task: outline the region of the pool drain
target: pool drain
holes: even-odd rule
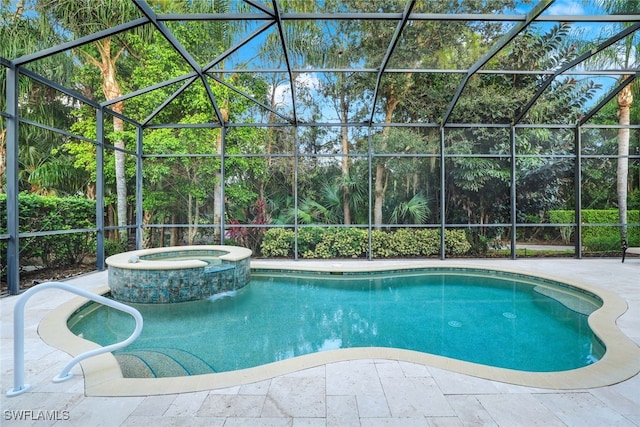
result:
[[[454,320],[448,322],[448,325],[452,327],[458,328],[462,326],[462,322]]]
[[[513,319],[517,318],[517,315],[513,313],[509,312],[505,312],[504,311],[503,316],[508,319]]]

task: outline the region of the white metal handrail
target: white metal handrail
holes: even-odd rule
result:
[[[35,293],[45,289],[54,288],[62,289],[132,315],[136,322],[135,330],[126,340],[107,346],[85,352],[75,357],[64,367],[59,375],[53,378],[53,382],[61,382],[70,379],[73,375],[70,371],[72,367],[84,359],[123,348],[133,342],[141,333],[143,325],[143,318],[139,311],[134,308],[118,302],[72,286],[68,284],[59,282],[47,282],[35,286],[29,289],[20,296],[14,308],[14,387],[6,393],[8,397],[16,396],[30,390],[30,385],[24,383],[24,310],[27,300]]]

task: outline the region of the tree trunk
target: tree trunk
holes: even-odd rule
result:
[[[107,37],[94,43],[100,54],[100,61],[91,61],[100,69],[103,80],[103,90],[106,100],[111,100],[122,96],[122,92],[116,77],[116,62],[121,52],[114,55],[111,52],[111,38]],[[127,223],[127,191],[125,169],[125,161],[126,157],[125,153],[116,149],[114,153],[115,159],[116,193],[117,195],[117,221],[119,227],[126,227]],[[113,116],[113,127],[116,134],[124,131],[124,123],[120,118]],[[112,105],[112,110],[119,114],[123,114],[123,103],[119,102]],[[125,144],[123,138],[117,138],[113,145],[117,148],[124,150]],[[127,228],[120,229],[118,235],[120,241],[127,241]]]
[[[113,224],[114,222],[114,211],[108,205],[106,208],[106,224]],[[107,230],[105,233],[105,237],[109,240],[115,240],[114,234],[118,234],[113,230]]]
[[[85,192],[87,199],[92,200],[96,200],[96,183],[92,182],[91,182],[86,185]]]
[[[194,244],[195,237],[197,234],[197,227],[199,223],[199,212],[200,206],[199,201],[197,197],[194,198],[192,194],[188,194],[188,222],[187,241],[189,246]]]
[[[125,169],[125,153],[119,151],[115,151],[115,166],[116,182],[117,204],[117,219],[119,227],[125,227],[127,224],[127,191]],[[114,117],[113,120],[114,131],[116,132],[124,130],[123,122],[121,119]],[[127,239],[128,230],[125,228],[119,230],[119,241],[126,241]],[[114,144],[116,148],[120,148],[124,149],[124,142],[122,139],[118,139]]]
[[[179,236],[178,231],[178,227],[174,226],[171,227],[170,232],[170,240],[169,245],[172,246],[177,246],[178,244]],[[177,223],[177,218],[175,214],[173,214],[171,220],[172,225]]]
[[[342,187],[342,198],[344,222],[345,225],[351,225],[350,199],[350,192],[348,183],[350,180],[350,164],[348,155],[349,153],[348,128],[343,126],[341,129],[342,151],[341,171],[343,184]]]
[[[187,239],[189,245],[194,245],[195,237],[197,233],[197,227],[199,223],[199,210],[200,206],[197,196],[195,199],[191,194],[188,196],[189,214],[189,223]]]
[[[143,227],[143,238],[141,246],[143,249],[147,248],[151,248],[153,243],[153,229],[151,228]],[[152,217],[152,212],[148,210],[144,210],[143,215],[143,225],[147,226],[150,222]]]
[[[222,176],[220,170],[215,172],[214,198],[214,224],[221,224],[222,213],[222,187],[224,184],[222,181]],[[221,128],[216,140],[216,152],[221,156],[219,161],[224,162],[224,156],[222,152],[222,130]],[[220,108],[220,111],[223,121],[227,122],[229,118],[229,110],[225,108]],[[220,124],[224,127],[224,123]]]
[[[375,184],[374,195],[374,225],[376,230],[380,230],[382,222],[382,209],[384,201],[385,186],[384,185],[384,178],[385,168],[381,165],[377,165],[376,168]]]
[[[620,234],[622,242],[627,240],[627,212],[628,168],[629,144],[630,131],[628,127],[618,129],[618,148],[617,171],[617,192],[620,228]],[[620,126],[628,126],[630,123],[630,108],[633,102],[632,89],[632,84],[628,84],[618,95],[618,116]],[[628,78],[624,77],[625,81]]]
[[[374,195],[374,227],[376,230],[380,230],[382,222],[382,211],[387,184],[386,169],[383,164],[378,164],[376,167],[376,171]],[[399,102],[399,99],[391,98],[391,97],[387,99],[385,116],[385,123],[391,123],[393,113]],[[388,127],[383,128],[383,136],[387,135],[389,131]]]

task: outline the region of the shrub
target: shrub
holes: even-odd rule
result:
[[[592,252],[604,252],[621,251],[621,243],[619,235],[617,236],[609,235],[607,236],[600,236],[590,237],[584,244],[586,250]]]
[[[344,257],[357,258],[366,255],[368,246],[368,242],[367,231],[363,229],[351,228],[334,228],[332,229],[326,229],[323,238],[323,243],[327,244],[330,248],[331,257]]]
[[[298,229],[298,251],[300,255],[304,258],[315,258],[314,254],[317,248],[317,246],[322,240],[322,234],[324,233],[324,229],[319,227],[306,227]]]
[[[439,230],[429,229],[419,229],[414,231],[416,238],[416,244],[418,247],[420,254],[426,256],[439,254],[440,248],[440,234]],[[462,238],[466,241],[466,238],[463,234]],[[445,236],[447,235],[445,232]]]
[[[549,219],[551,223],[571,223],[575,221],[575,210],[550,210],[549,213]],[[573,237],[575,230],[575,226],[559,226],[558,228],[562,239],[564,244],[569,244]]]
[[[619,251],[621,246],[619,227],[613,226],[596,226],[582,225],[582,242],[584,247],[590,251]],[[614,209],[604,210],[595,210],[587,209],[582,211],[582,220],[583,224],[614,224],[619,222],[618,210]],[[554,210],[549,212],[549,218],[552,223],[570,223],[575,221],[575,210]],[[629,226],[627,232],[627,239],[630,246],[640,246],[640,226]],[[627,210],[628,223],[640,223],[640,211],[636,210]],[[560,228],[563,235],[563,240],[565,235],[574,233],[574,227],[565,226]],[[561,230],[564,228],[571,228],[570,232]]]
[[[372,256],[375,258],[388,258],[394,256],[395,253],[392,247],[390,246],[388,236],[389,233],[379,230],[372,230]]]
[[[231,221],[231,226],[228,231],[229,236],[231,241],[238,245],[250,249],[253,253],[257,253],[261,249],[262,243],[266,229],[261,227],[245,227],[238,221]],[[257,199],[255,206],[250,210],[253,217],[248,224],[251,225],[263,225],[271,223],[270,218],[266,211],[266,205],[263,199]]]
[[[302,228],[299,232],[299,253],[304,258],[321,259],[345,257],[354,258],[360,257],[366,254],[368,244],[366,230],[351,228],[322,228],[315,227],[311,228]]]
[[[107,257],[127,251],[128,241],[118,241],[105,239],[104,244],[105,252],[105,256]]]
[[[394,232],[387,234],[388,244],[394,253],[394,256],[417,256],[421,255],[419,247],[419,238],[415,235],[414,230],[408,229],[399,229]]]
[[[394,232],[383,234],[383,238],[382,245],[388,248],[388,255],[385,257],[420,256],[430,256],[439,254],[440,250],[440,229],[399,229]]]
[[[300,257],[308,259],[351,258],[363,257],[367,255],[368,241],[367,229],[347,227],[334,228],[306,227],[299,230],[298,248]],[[440,253],[440,229],[399,229],[392,232],[377,230],[372,230],[372,257],[377,258],[432,256]],[[278,228],[267,231],[264,236],[261,251],[262,255],[268,257],[293,257],[294,234],[292,230]],[[446,253],[450,255],[463,255],[469,252],[471,245],[467,240],[464,230],[445,230]]]
[[[456,229],[458,230],[445,230],[445,250],[446,254],[451,255],[463,255],[470,251],[471,245],[466,238],[466,234],[465,230]]]
[[[271,228],[265,232],[261,246],[261,254],[266,257],[289,257],[293,256],[294,240],[295,236],[293,230],[282,228]]]
[[[72,197],[63,198],[28,194],[19,194],[19,233],[95,228],[96,205],[94,201],[82,198]],[[38,259],[44,267],[61,266],[78,264],[89,254],[95,252],[95,232],[79,232],[74,233],[24,237],[20,239],[20,245],[21,259]],[[0,234],[7,233],[6,225],[7,219],[6,194],[0,194]],[[7,248],[7,242],[0,242],[0,249],[4,253]]]

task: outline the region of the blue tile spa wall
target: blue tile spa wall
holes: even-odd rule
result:
[[[152,265],[147,268],[141,269],[139,265],[130,269],[110,266],[108,272],[108,282],[114,299],[125,302],[138,303],[169,303],[191,301],[207,298],[220,292],[236,290],[247,285],[250,279],[250,258],[233,261],[219,260],[211,262],[213,258],[223,254],[222,252],[194,253],[194,251],[181,251],[175,256],[180,257],[187,255],[192,259],[205,258],[209,264],[203,267],[167,269],[154,269]],[[161,259],[154,257],[154,261],[161,262]],[[167,259],[166,253],[160,258]],[[152,260],[151,256],[145,259]]]

